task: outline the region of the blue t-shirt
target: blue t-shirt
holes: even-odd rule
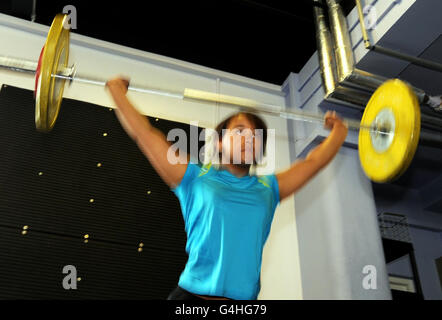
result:
[[[260,289],[260,274],[263,248],[269,234],[275,210],[280,201],[278,183],[275,175],[256,176],[250,175],[239,178],[226,170],[218,170],[209,164],[201,167],[189,161],[184,177],[178,186],[171,189],[179,199],[185,224],[185,228],[187,235],[186,251],[188,255],[188,260],[185,268],[180,277],[178,285],[189,292],[202,295],[223,296],[228,298],[244,300],[256,299]]]

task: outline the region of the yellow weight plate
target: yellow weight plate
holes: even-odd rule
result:
[[[69,19],[68,15],[62,14],[57,14],[53,21],[48,34],[41,58],[40,72],[37,84],[36,93],[35,122],[37,130],[43,132],[48,132],[53,128],[58,116],[63,95],[65,80],[53,77],[51,76],[60,73],[68,66],[69,50],[69,29],[64,27],[66,23],[66,19]]]
[[[360,130],[359,135],[359,154],[361,165],[367,177],[373,181],[379,183],[383,183],[392,181],[400,177],[406,170],[409,166],[414,156],[419,141],[420,129],[420,108],[417,97],[411,87],[404,82],[398,79],[393,79],[387,81],[376,90],[370,99],[365,109],[361,122],[361,126],[367,126],[380,129],[383,131],[390,131],[390,135],[377,135],[369,130]]]

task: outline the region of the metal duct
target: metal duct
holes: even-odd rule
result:
[[[373,92],[384,82],[389,79],[384,77],[377,75],[355,68],[354,58],[348,28],[347,21],[340,5],[336,0],[326,0],[329,10],[329,16],[333,39],[334,50],[336,61],[337,79],[340,85],[355,87]],[[428,98],[424,91],[418,88],[412,86],[421,104],[426,102]]]
[[[356,108],[364,109],[372,93],[383,83],[388,79],[356,68],[348,30],[347,22],[339,3],[335,0],[313,0],[316,31],[316,39],[318,50],[319,63],[325,94],[325,99],[329,101],[338,101]],[[428,126],[434,129],[442,130],[442,126],[438,127],[442,122],[440,118],[422,115],[422,126]],[[428,95],[422,90],[412,86],[418,98],[419,103],[424,105],[428,100]],[[324,10],[324,1],[327,3],[331,30],[328,27]]]
[[[333,42],[336,61],[337,81],[342,85],[370,91],[370,92],[374,92],[387,78],[372,74],[368,72],[356,69],[348,28],[347,21],[340,5],[334,0],[326,0],[329,9],[328,9],[332,38],[333,36]]]
[[[316,39],[318,51],[320,70],[321,75],[325,93],[325,97],[326,99],[332,94],[335,89],[337,85],[337,78],[334,71],[336,68],[335,61],[335,57],[333,53],[333,45],[331,39],[329,28],[327,26],[326,17],[323,9],[319,5],[322,5],[322,0],[314,0],[318,5],[314,6],[314,10],[316,31]]]
[[[361,110],[364,108],[369,99],[369,93],[362,94],[359,90],[351,88],[346,88],[338,84],[336,73],[336,63],[335,56],[333,52],[333,45],[330,32],[326,20],[327,19],[323,9],[323,4],[322,0],[313,0],[314,4],[314,9],[316,33],[316,40],[317,44],[320,70],[326,100],[333,102],[343,102],[348,106]]]
[[[334,0],[326,0],[328,8],[331,31],[333,37],[335,57],[336,57],[337,77],[339,83],[341,83],[354,71],[354,60],[353,53],[349,36],[347,22],[340,5]]]

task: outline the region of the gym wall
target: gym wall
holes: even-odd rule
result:
[[[130,76],[132,85],[141,85],[181,92],[186,88],[190,88],[259,100],[269,104],[285,106],[284,94],[279,86],[153,54],[86,37],[72,32],[70,50],[70,64],[76,63],[78,74],[105,79],[118,75]],[[297,235],[293,199],[288,199],[277,208],[271,232],[264,250],[261,278],[261,291],[259,299],[302,299],[302,282],[300,278]],[[193,125],[202,128],[212,128],[235,110],[227,107],[134,92],[129,92],[128,97],[140,112],[153,118],[166,119],[183,125],[188,128],[190,123],[196,121]],[[14,41],[7,41],[2,44],[2,54],[30,60],[37,60],[48,31],[48,27],[0,14],[0,39],[14,38]],[[65,87],[64,97],[70,99],[100,106],[106,110],[110,107],[115,107],[109,93],[103,88],[88,84],[74,83]],[[288,168],[290,164],[289,146],[292,142],[287,136],[287,123],[286,119],[264,115],[268,127],[276,130],[275,148],[275,171]],[[30,75],[0,70],[0,83],[24,89],[34,90],[34,77]],[[33,117],[34,108],[30,106],[28,116]],[[286,276],[274,278],[274,274],[283,274]],[[34,125],[31,121],[29,130],[34,130]],[[100,121],[88,118],[88,121]]]
[[[0,159],[0,299],[165,299],[178,283],[178,278],[186,263],[185,243],[186,237],[178,199],[157,174],[149,162],[122,128],[113,109],[64,98],[57,124],[49,134],[36,132],[34,122],[34,100],[32,91],[4,85],[0,93],[0,143],[2,147]],[[158,118],[149,118],[152,124],[166,134],[173,128],[181,128],[189,135],[190,126]],[[78,278],[77,289],[64,290],[63,279],[68,275],[63,273],[63,268],[68,265],[75,266]]]

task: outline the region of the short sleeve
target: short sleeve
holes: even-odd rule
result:
[[[190,161],[187,166],[185,173],[180,183],[175,187],[170,187],[171,191],[175,193],[178,198],[188,193],[191,182],[197,177],[199,173],[201,168],[196,164]]]
[[[267,175],[267,177],[270,182],[270,184],[273,194],[275,200],[274,205],[275,209],[279,202],[280,202],[279,189],[278,181],[275,174],[270,174],[272,175]]]

